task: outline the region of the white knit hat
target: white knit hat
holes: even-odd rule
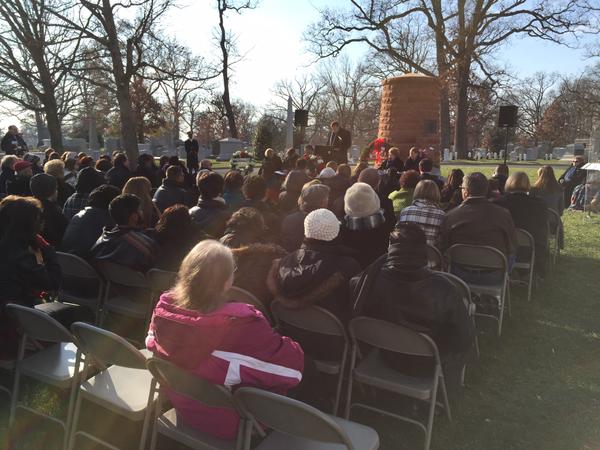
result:
[[[352,217],[365,217],[376,213],[380,208],[380,200],[377,194],[370,185],[360,182],[356,183],[347,190],[344,199],[344,210],[346,215]]]
[[[318,176],[319,179],[325,179],[334,177],[336,174],[335,170],[329,167],[327,167],[323,169]]]
[[[338,236],[340,228],[340,223],[336,216],[330,211],[326,209],[317,209],[307,215],[304,221],[304,234],[306,238],[324,241],[332,241]]]

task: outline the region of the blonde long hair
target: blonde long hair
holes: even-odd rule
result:
[[[204,240],[196,245],[183,260],[178,273],[176,283],[171,292],[176,305],[183,308],[208,313],[213,311],[226,301],[224,294],[231,286],[235,267],[233,254],[229,248],[214,240]]]
[[[560,192],[562,189],[559,183],[557,182],[555,174],[552,166],[546,165],[538,169],[538,178],[534,185],[535,188],[540,191],[550,193]]]
[[[160,215],[153,202],[151,194],[152,188],[150,181],[144,177],[133,177],[128,180],[125,185],[122,192],[128,194],[132,194],[138,197],[141,202],[140,207],[143,214],[144,228],[153,227],[153,218],[160,216]]]

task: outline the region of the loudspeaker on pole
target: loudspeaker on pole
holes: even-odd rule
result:
[[[502,128],[503,127],[515,127],[517,124],[517,119],[518,107],[514,105],[506,105],[504,106],[500,106],[499,111],[498,122],[498,126]]]
[[[308,110],[297,109],[299,110],[295,110],[294,117],[294,125],[296,126],[307,127],[308,123]]]

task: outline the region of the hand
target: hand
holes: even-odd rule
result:
[[[44,264],[44,261],[42,253],[40,249],[38,248],[34,249],[30,247],[29,249],[31,253],[35,256],[37,264],[42,265]]]

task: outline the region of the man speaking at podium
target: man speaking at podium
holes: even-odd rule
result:
[[[333,121],[331,124],[331,132],[328,141],[329,146],[333,147],[332,159],[339,164],[346,164],[348,160],[348,151],[352,143],[350,132],[340,127],[339,122]]]

